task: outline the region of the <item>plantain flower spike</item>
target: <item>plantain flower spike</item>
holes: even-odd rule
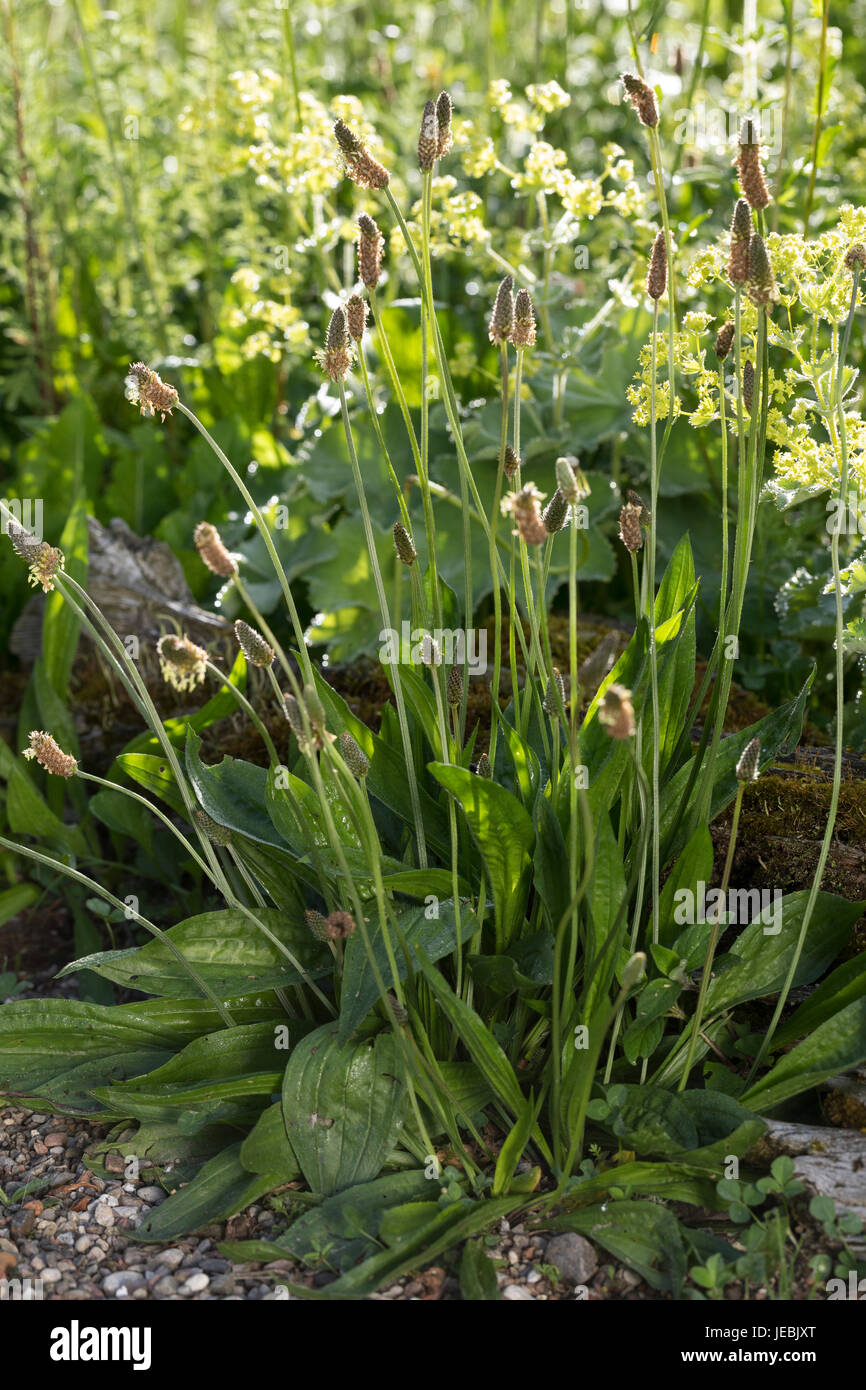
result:
[[[434,101],[428,100],[425,105],[422,117],[417,149],[418,163],[420,169],[425,172],[432,170],[436,161],[439,143],[439,138],[437,106]]]
[[[404,524],[399,520],[394,523],[393,532],[396,553],[400,561],[407,566],[411,566],[417,558],[417,552],[411,537]]]
[[[135,404],[139,404],[141,416],[152,416],[159,413],[163,421],[177,403],[178,395],[176,388],[162,381],[158,374],[141,361],[130,365],[127,377],[127,397]]]
[[[533,303],[529,292],[525,289],[520,289],[515,299],[514,312],[514,322],[511,334],[511,342],[515,348],[522,349],[533,346],[536,341],[536,323]]]
[[[748,282],[749,260],[749,246],[753,229],[751,211],[747,201],[743,197],[736,202],[731,224],[728,269],[728,278],[734,286],[743,286]]]
[[[348,331],[345,311],[340,305],[333,313],[330,320],[324,349],[316,353],[316,360],[325,374],[333,381],[343,381],[348,374],[352,360],[352,352]]]
[[[460,705],[462,698],[464,667],[456,664],[449,673],[446,684],[446,699],[449,706],[455,707]]]
[[[489,326],[489,337],[491,344],[500,345],[507,342],[510,338],[514,322],[514,314],[515,310],[513,288],[514,284],[512,276],[508,275],[501,281],[497,291]]]
[[[193,816],[199,827],[212,843],[224,847],[228,846],[232,840],[231,830],[215,821],[209,814],[200,807],[194,807]]]
[[[732,346],[735,327],[734,322],[728,321],[722,326],[717,335],[715,342],[715,354],[719,362],[725,361],[729,354]]]
[[[358,218],[358,259],[359,277],[366,288],[375,289],[381,277],[384,239],[375,221],[365,213],[361,213]]]
[[[436,108],[438,131],[437,158],[441,158],[449,152],[452,144],[452,133],[451,129],[453,106],[450,94],[443,90],[437,99]]]
[[[203,562],[211,572],[225,578],[233,578],[238,572],[238,564],[225,546],[216,527],[207,522],[199,522],[195,528],[193,538],[196,549]]]
[[[653,244],[647,276],[646,291],[649,297],[656,301],[662,298],[667,286],[668,264],[667,246],[664,230],[660,229]]]
[[[759,126],[752,117],[745,117],[741,123],[737,161],[739,182],[744,196],[751,208],[760,210],[768,206],[770,199],[762,165]]]
[[[605,728],[609,736],[615,740],[626,740],[635,735],[635,716],[631,698],[631,691],[614,682],[607,689],[598,708],[598,720]]]
[[[761,751],[761,744],[760,739],[756,737],[747,744],[736,766],[736,776],[738,783],[748,783],[756,781],[759,775],[759,766]]]
[[[204,681],[206,674],[207,652],[187,638],[172,634],[167,634],[158,640],[157,649],[161,673],[165,681],[180,693],[193,691]]]
[[[542,512],[542,521],[548,534],[552,535],[563,529],[567,521],[569,509],[569,502],[561,489],[558,487]]]
[[[380,190],[389,186],[390,178],[387,169],[372,156],[360,138],[344,121],[338,119],[334,127],[334,135],[342,157],[347,177],[360,187],[368,189]]]
[[[235,636],[247,662],[252,665],[263,668],[271,667],[275,658],[275,651],[265,639],[254,629],[239,618],[234,624]]]
[[[344,730],[339,739],[339,747],[345,763],[352,775],[358,778],[363,778],[368,774],[370,767],[370,760],[350,733]]]
[[[626,98],[635,110],[642,124],[650,128],[657,127],[659,120],[659,114],[655,94],[652,88],[642,78],[630,73],[623,73],[621,79],[626,94]]]
[[[54,590],[54,579],[57,573],[63,569],[65,558],[61,550],[40,539],[10,519],[7,523],[7,531],[14,550],[27,564],[29,572],[28,583],[36,587],[41,587],[45,594]]]
[[[22,754],[28,760],[34,759],[50,774],[65,778],[70,778],[77,773],[78,762],[72,755],[64,753],[51,735],[43,731],[31,731],[29,735],[29,744]]]
[[[622,543],[630,553],[635,554],[644,546],[644,535],[641,520],[641,508],[628,501],[621,509],[619,523],[619,532]]]

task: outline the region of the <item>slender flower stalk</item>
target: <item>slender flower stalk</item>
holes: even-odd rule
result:
[[[831,436],[839,462],[840,474],[838,515],[831,535],[831,557],[834,591],[836,710],[833,782],[826,826],[819,856],[790,964],[769,1026],[763,1037],[749,1076],[750,1084],[769,1051],[794,981],[813,914],[833,839],[839,803],[844,740],[844,621],[843,592],[839,553],[845,518],[848,514],[849,465],[844,396],[845,361],[857,302],[861,262],[855,259],[850,267],[852,274],[852,291],[848,317],[836,354],[833,411],[836,428],[831,427]]]
[[[380,569],[371,519],[350,421],[344,382],[339,379],[338,384],[342,418],[355,485],[359,501],[370,563],[384,628],[390,629],[392,625]],[[427,849],[411,740],[409,731],[399,666],[396,662],[393,667],[393,685],[408,780],[420,866],[427,867]]]

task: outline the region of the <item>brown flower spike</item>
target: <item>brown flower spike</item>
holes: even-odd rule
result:
[[[355,342],[360,342],[363,338],[366,326],[367,308],[366,302],[360,295],[353,295],[346,303],[346,320],[349,336]]]
[[[614,682],[608,688],[598,708],[598,718],[610,737],[616,740],[626,740],[635,734],[635,716],[631,698],[631,691]]]
[[[514,308],[514,321],[511,336],[511,341],[515,348],[522,349],[533,346],[536,341],[536,324],[533,304],[529,292],[525,289],[520,289],[516,297]]]
[[[650,86],[642,79],[632,73],[625,73],[621,75],[621,80],[626,93],[626,97],[635,110],[642,124],[651,128],[658,125],[659,117],[655,94]]]
[[[358,255],[359,277],[367,289],[375,289],[379,282],[381,275],[384,239],[375,221],[365,213],[361,213],[358,218]]]
[[[451,127],[453,106],[450,94],[446,91],[442,91],[437,99],[436,110],[438,129],[437,158],[441,158],[449,152],[452,144],[452,136]]]
[[[773,273],[763,238],[754,232],[749,242],[748,261],[748,294],[752,302],[759,307],[764,307],[776,298],[776,287]]]
[[[728,270],[728,278],[734,286],[744,286],[748,280],[749,258],[749,245],[753,230],[752,216],[748,202],[741,198],[736,203],[731,225]]]
[[[144,416],[153,416],[158,412],[164,422],[166,415],[172,413],[172,407],[178,403],[178,393],[175,387],[162,381],[159,375],[142,362],[130,364],[128,377],[130,398],[140,407],[140,413]]]
[[[419,168],[423,171],[428,171],[432,170],[437,157],[439,142],[437,107],[435,101],[429,100],[425,105],[422,117],[417,150]]]
[[[449,706],[454,707],[460,705],[462,698],[464,667],[456,664],[449,673],[446,683],[446,700]]]
[[[861,271],[866,268],[866,247],[861,243],[855,243],[849,249],[845,257],[845,265],[852,273],[856,270]]]
[[[754,400],[755,372],[753,363],[748,361],[744,364],[742,376],[742,389],[743,401],[749,414],[752,415]]]
[[[344,940],[354,933],[356,926],[355,920],[349,913],[342,911],[337,911],[330,914],[326,920],[326,929],[328,938],[335,941]]]
[[[316,353],[316,359],[325,374],[333,381],[343,381],[348,374],[352,361],[352,355],[345,310],[339,306],[332,314],[326,337],[325,348]]]
[[[232,578],[238,571],[238,565],[223,543],[217,528],[206,522],[200,522],[195,528],[193,537],[195,546],[202,561],[211,572],[225,578]]]
[[[390,181],[389,173],[369,152],[363,142],[345,122],[338,120],[334,127],[334,134],[344,162],[346,175],[359,187],[378,190],[386,188]]]
[[[630,553],[635,553],[643,547],[644,541],[643,529],[641,523],[641,508],[629,502],[621,508],[619,523],[619,532],[621,541]]]
[[[760,139],[757,123],[751,118],[747,117],[742,121],[739,139],[739,147],[737,160],[738,176],[742,191],[751,208],[760,210],[768,206],[770,199],[762,165]]]
[[[542,520],[547,531],[551,535],[563,529],[568,516],[569,502],[562,490],[558,487],[542,512]]]
[[[517,492],[508,493],[501,501],[501,510],[504,515],[510,515],[515,523],[514,534],[519,536],[527,545],[539,545],[546,541],[548,534],[540,513],[540,503],[543,495],[538,491],[533,483],[528,482]]]
[[[498,288],[490,321],[489,330],[489,338],[491,343],[495,345],[501,345],[509,340],[513,328],[515,307],[513,289],[513,278],[509,275],[502,280]]]
[[[521,460],[513,448],[510,445],[506,447],[504,454],[503,467],[506,477],[510,480],[515,477],[521,465]]]
[[[732,346],[735,327],[734,322],[726,322],[718,332],[715,342],[715,354],[719,362],[723,362],[728,356]]]
[[[31,731],[29,735],[29,747],[22,751],[25,759],[34,759],[50,774],[66,778],[72,777],[78,770],[77,760],[71,755],[64,753],[51,735],[43,731]]]
[[[649,297],[657,301],[664,295],[667,284],[667,264],[668,260],[665,234],[663,229],[658,232],[654,241],[647,275],[646,290]]]

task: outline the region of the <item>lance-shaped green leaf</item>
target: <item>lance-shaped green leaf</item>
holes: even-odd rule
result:
[[[265,844],[282,846],[284,842],[275,829],[266,810],[267,771],[262,767],[226,756],[215,766],[206,766],[200,759],[201,740],[192,728],[188,728],[186,744],[186,769],[198,800],[205,811],[219,824]]]
[[[614,1201],[601,1206],[586,1208],[555,1219],[551,1224],[552,1229],[574,1231],[584,1235],[636,1270],[652,1288],[671,1290],[676,1298],[686,1273],[686,1254],[679,1223],[670,1211],[656,1203],[636,1201]]]
[[[374,973],[360,932],[355,932],[347,942],[342,980],[339,1037],[341,1043],[347,1040],[380,997]],[[420,964],[414,950],[419,945],[429,960],[436,961],[456,950],[457,925],[453,899],[437,903],[438,916],[428,919],[426,907],[408,907],[397,910],[395,916],[416,971]],[[377,967],[387,988],[393,988],[393,974],[381,925],[371,921],[368,932]],[[476,917],[464,903],[461,908],[461,942],[469,941],[478,928]],[[390,931],[399,980],[405,979],[408,973],[406,957],[392,925]]]
[[[275,908],[255,908],[255,915],[293,958],[289,958],[240,910],[227,908],[188,918],[165,932],[221,999],[244,995],[254,990],[297,985],[302,979],[302,970],[315,979],[330,973],[333,963],[326,946],[315,940],[301,915],[293,917]],[[87,968],[115,983],[148,994],[181,998],[189,993],[189,975],[161,940],[154,939],[137,948],[100,952],[80,959],[63,968],[61,976]]]
[[[812,1034],[783,1056],[771,1070],[742,1097],[742,1103],[753,1110],[769,1110],[793,1096],[810,1089],[830,1077],[857,1065],[866,1059],[866,998],[860,998],[820,1025]]]
[[[535,831],[530,817],[518,800],[496,782],[479,777],[463,768],[432,762],[428,767],[433,775],[459,802],[483,857],[489,875],[494,901],[497,943],[499,950],[504,949],[517,933],[523,921],[532,868],[531,856],[535,843]]]
[[[490,1086],[499,1102],[507,1109],[514,1119],[518,1119],[524,1112],[524,1098],[515,1071],[497,1040],[472,1007],[456,994],[441,974],[435,970],[419,948],[418,953],[426,979],[441,1009],[457,1032],[476,1066]],[[533,1127],[532,1136],[545,1158],[550,1162],[550,1151],[537,1125]]]
[[[167,1241],[196,1230],[205,1225],[228,1218],[278,1186],[281,1180],[279,1174],[252,1174],[240,1163],[241,1141],[226,1148],[203,1166],[191,1182],[181,1188],[145,1217],[135,1231],[129,1233],[131,1239],[144,1242]]]
[[[730,955],[716,960],[717,973],[707,992],[706,1003],[707,1015],[782,989],[795,948],[809,894],[802,891],[785,896],[773,922],[753,920],[732,943]],[[866,902],[850,902],[828,893],[819,892],[793,982],[794,987],[809,983],[827,967],[847,942],[852,926],[866,909]]]

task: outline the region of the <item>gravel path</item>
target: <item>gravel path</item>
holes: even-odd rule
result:
[[[0,1116],[0,1300],[12,1297],[76,1300],[110,1299],[279,1300],[288,1296],[281,1280],[317,1287],[331,1281],[329,1274],[313,1274],[289,1261],[234,1264],[220,1255],[216,1244],[224,1239],[270,1238],[281,1219],[262,1202],[237,1216],[164,1246],[132,1243],[129,1233],[167,1194],[144,1180],[105,1180],[92,1173],[83,1162],[83,1152],[106,1132],[92,1123],[9,1107]],[[513,1301],[635,1296],[640,1280],[629,1269],[599,1268],[594,1248],[579,1236],[565,1235],[548,1239],[503,1221],[487,1241],[504,1299]],[[436,1264],[373,1295],[373,1300],[453,1300],[461,1297],[453,1260],[448,1269]]]

